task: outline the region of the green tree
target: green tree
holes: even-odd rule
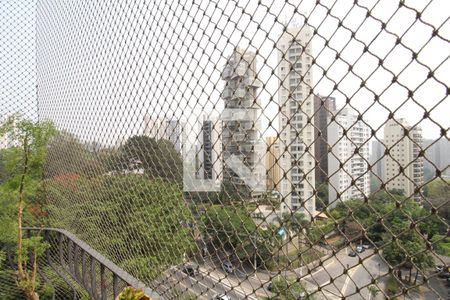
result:
[[[368,288],[369,292],[372,297],[373,298],[374,298],[379,294],[380,290],[376,284],[371,284]]]
[[[331,220],[313,220],[315,221],[311,222],[307,231],[308,242],[309,246],[314,245],[319,243],[319,242],[324,240],[326,235],[332,233],[335,228],[334,222]]]
[[[311,296],[308,295],[305,288],[303,286],[298,280],[290,278],[282,277],[283,276],[278,276],[272,280],[272,292],[282,297],[282,299],[290,300],[294,300],[301,299],[311,299]]]
[[[63,131],[57,133],[49,142],[47,152],[49,158],[45,163],[45,178],[53,177],[66,176],[72,174],[79,174],[84,176],[91,177],[105,173],[107,170],[107,165],[105,165],[105,160],[102,160],[100,155],[106,152],[106,150],[101,151],[100,150],[98,156],[96,152],[88,150],[86,145],[81,142],[78,138],[67,132]]]
[[[181,156],[175,149],[172,143],[167,140],[163,139],[156,140],[147,136],[142,135],[140,136],[134,136],[130,138],[120,147],[117,159],[115,163],[115,168],[120,171],[132,168],[143,168],[148,176],[152,178],[162,178],[174,180],[180,184],[182,180],[182,173],[183,169]]]
[[[169,267],[183,262],[183,258],[197,251],[196,245],[194,241],[194,219],[183,197],[183,193],[179,184],[163,179],[154,179],[146,175],[129,174],[125,175],[118,174],[91,178],[84,178],[50,179],[46,181],[47,197],[49,202],[48,211],[55,227],[64,228],[70,231],[115,262],[135,276],[143,280],[152,280]]]
[[[272,259],[273,249],[279,245],[279,239],[276,234],[276,228],[272,226],[265,230],[257,227],[254,221],[250,216],[250,212],[242,206],[223,206],[215,205],[210,207],[202,217],[203,231],[207,236],[211,237],[216,248],[229,250],[234,253],[242,260],[252,261],[256,258],[258,264],[265,263]]]
[[[450,256],[450,237],[436,234],[436,235],[433,236],[432,241],[434,245],[434,248],[438,254],[446,256]]]
[[[16,283],[27,299],[39,299],[37,292],[39,284],[37,276],[37,258],[47,249],[47,244],[42,242],[42,237],[23,238],[22,228],[24,223],[29,224],[33,222],[29,214],[24,213],[25,207],[35,201],[36,192],[40,187],[46,153],[46,147],[49,140],[55,131],[53,125],[48,122],[36,123],[16,115],[9,118],[0,128],[0,136],[7,135],[15,140],[15,146],[2,152],[5,161],[2,166],[6,176],[4,176],[0,188],[1,204],[5,204],[0,234],[2,244],[13,244],[16,248],[17,271],[18,277]],[[34,253],[30,258],[29,249]],[[15,211],[16,218],[12,212]],[[15,234],[16,239],[12,238]]]
[[[415,231],[409,231],[400,235],[383,249],[383,256],[389,264],[396,268],[405,267],[409,269],[409,281],[411,281],[411,273],[415,264],[416,268],[416,274],[422,269],[433,266],[434,264],[433,257],[427,249],[425,241]]]
[[[450,180],[448,179],[437,178],[426,185],[424,189],[425,198],[423,202],[424,208],[430,211],[433,208],[438,208],[438,215],[445,219],[447,223],[450,222]]]
[[[297,236],[298,245],[298,249],[301,249],[301,244],[304,243],[304,235],[303,230],[305,234],[310,227],[310,222],[306,218],[304,213],[296,212],[291,213],[284,213],[279,221],[280,225],[288,230],[290,235],[291,239],[296,236]]]
[[[250,200],[251,200],[251,192],[248,186],[244,184],[236,184],[226,180],[224,180],[221,185],[220,198],[222,204],[241,204]]]
[[[325,181],[324,183],[321,183],[317,188],[316,208],[319,211],[323,211],[326,209],[328,202],[328,185]]]

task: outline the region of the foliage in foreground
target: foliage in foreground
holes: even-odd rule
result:
[[[307,294],[305,289],[302,284],[295,279],[282,277],[283,276],[278,276],[272,280],[272,292],[280,296],[286,300],[296,300],[301,298],[302,299],[311,299],[312,297]]]
[[[67,229],[89,244],[95,249],[108,257],[135,276],[141,279],[153,279],[170,266],[182,263],[184,256],[195,250],[196,246],[192,235],[193,217],[182,197],[182,191],[178,184],[162,179],[152,179],[144,175],[107,175],[94,178],[74,177],[70,176],[47,180],[47,196],[49,203],[48,210],[50,218],[54,226]]]
[[[151,300],[151,298],[145,294],[142,290],[136,289],[132,287],[126,287],[116,298],[116,300]]]
[[[37,273],[37,258],[43,254],[48,245],[39,237],[23,238],[22,225],[27,224],[34,224],[38,223],[40,207],[37,198],[38,191],[41,186],[41,180],[43,173],[43,167],[46,155],[46,147],[49,140],[55,131],[53,125],[49,122],[42,122],[36,123],[16,115],[12,115],[0,127],[0,137],[6,135],[14,141],[13,146],[1,151],[1,161],[0,204],[2,208],[0,231],[0,249],[14,249],[17,266],[17,276],[15,280],[18,288],[22,291],[25,298],[30,300],[39,299],[38,290],[40,285]]]

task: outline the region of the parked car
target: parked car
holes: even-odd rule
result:
[[[356,252],[361,253],[365,251],[365,248],[363,246],[359,245],[356,247]]]
[[[445,265],[437,265],[436,267],[436,271],[439,272],[450,272],[450,267]]]
[[[228,273],[232,273],[234,272],[234,268],[231,262],[229,261],[225,261],[222,265],[223,270]]]
[[[348,254],[348,256],[352,257],[356,257],[357,256],[356,252],[352,251],[351,250]]]
[[[273,286],[272,282],[268,282],[270,283],[267,285],[267,289],[270,293],[272,290]]]
[[[362,244],[362,247],[365,249],[370,249],[371,247],[372,246],[370,242],[366,241],[365,240]]]
[[[442,273],[441,271],[438,275],[438,277],[442,278],[446,278],[446,279],[450,278],[450,272],[448,272],[443,271]]]
[[[181,268],[182,272],[189,276],[194,276],[198,274],[199,272],[199,266],[195,264],[186,264]]]
[[[211,299],[216,300],[231,300],[231,299],[228,295],[224,294],[217,294]]]

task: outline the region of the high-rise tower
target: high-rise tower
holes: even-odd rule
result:
[[[260,105],[257,95],[257,90],[260,85],[256,72],[256,58],[254,53],[236,49],[230,57],[222,73],[222,78],[225,82],[225,86],[222,94],[225,104],[225,112],[228,116],[223,118],[222,131],[223,157],[224,164],[223,181],[230,184],[236,188],[247,187],[252,194],[252,186],[248,185],[255,179],[261,180],[261,174],[260,169],[264,167],[264,163],[258,152],[258,146],[260,143],[260,121],[258,116]],[[236,164],[232,165],[233,159]]]
[[[281,191],[282,201],[281,209],[284,211],[301,210],[308,219],[315,215],[315,196],[313,192],[315,187],[314,160],[314,136],[313,119],[314,107],[312,89],[312,77],[311,66],[312,62],[311,47],[312,29],[306,25],[301,28],[288,28],[281,37],[277,46],[279,50],[279,62],[278,73],[281,80],[281,86],[279,90],[279,104],[281,108],[280,119],[280,139],[281,167],[284,171],[282,175]]]
[[[352,199],[360,199],[370,194],[370,174],[368,170],[369,152],[369,144],[370,130],[369,126],[365,124],[363,120],[358,120],[358,112],[346,106],[335,115],[334,121],[328,126],[328,144],[332,147],[328,156],[329,196],[329,202],[332,207],[339,203]]]
[[[414,191],[423,184],[423,158],[419,156],[422,146],[422,131],[419,126],[411,127],[404,118],[399,120],[390,119],[386,124],[384,130],[384,143],[390,154],[386,156],[386,181],[388,191],[393,189],[402,190],[407,197],[413,196],[416,200],[420,200],[420,195]]]

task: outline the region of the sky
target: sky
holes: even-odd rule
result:
[[[403,1],[404,6],[393,0],[364,0],[355,5],[353,0],[297,1],[223,1],[219,0],[182,2],[176,1],[65,1],[41,0],[37,8],[34,1],[8,1],[1,1],[0,23],[1,31],[1,61],[0,78],[1,112],[19,106],[24,107],[36,92],[34,83],[38,84],[39,110],[42,116],[52,118],[59,127],[71,131],[84,140],[95,140],[103,144],[111,145],[142,131],[144,117],[147,113],[154,117],[181,118],[187,122],[187,127],[196,127],[205,114],[219,115],[223,108],[220,92],[223,88],[220,72],[235,47],[258,51],[257,60],[258,75],[264,86],[259,95],[263,108],[262,115],[263,135],[273,135],[278,129],[278,122],[267,128],[269,120],[275,120],[278,112],[277,41],[287,23],[291,26],[302,26],[305,22],[317,30],[311,42],[316,63],[312,70],[314,93],[336,97],[339,107],[343,107],[346,98],[350,99],[349,104],[358,110],[381,139],[383,131],[380,127],[385,123],[391,111],[396,118],[404,117],[412,124],[419,124],[423,129],[425,138],[437,138],[440,133],[439,123],[446,130],[450,125],[450,119],[446,115],[450,110],[450,101],[447,90],[449,85],[450,25],[449,16],[450,2],[446,0],[419,0]],[[428,119],[422,120],[425,110],[430,112]],[[431,70],[433,77],[426,78]],[[434,29],[439,33],[432,37]],[[416,12],[421,12],[419,20]]]
[[[2,0],[0,3],[0,120],[4,118],[7,114],[19,111],[28,117],[37,118],[36,91],[36,49],[35,44],[36,30],[36,17],[35,13],[36,9],[35,1],[25,0],[14,1]]]

